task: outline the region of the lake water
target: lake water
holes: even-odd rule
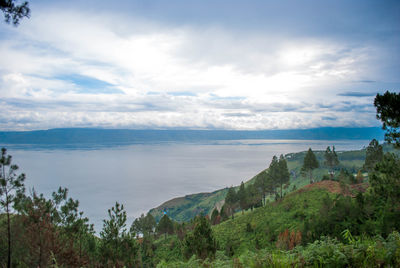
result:
[[[307,150],[310,146],[313,150],[325,150],[327,146],[335,145],[336,150],[347,150],[360,149],[368,145],[369,141],[363,140],[322,141],[276,140],[241,140],[239,141],[220,141],[201,143],[173,143],[141,144],[105,147],[97,146],[53,148],[25,146],[21,145],[6,146],[9,154],[13,156],[13,163],[19,165],[21,171],[27,175],[26,184],[28,188],[34,187],[40,193],[44,193],[47,197],[60,186],[67,187],[69,191],[69,196],[80,201],[80,208],[95,226],[96,232],[102,229],[102,219],[107,218],[107,210],[117,201],[124,204],[128,215],[128,227],[134,218],[172,198],[189,194],[203,192],[208,192],[238,184],[249,179],[268,166],[273,155],[277,155]]]

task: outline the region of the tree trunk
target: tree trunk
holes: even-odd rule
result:
[[[7,203],[6,207],[7,219],[7,226],[8,244],[8,256],[7,267],[10,268],[11,268],[11,232],[10,219],[8,203],[8,196],[6,197]]]

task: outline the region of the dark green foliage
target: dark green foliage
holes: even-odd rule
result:
[[[248,202],[248,195],[247,195],[245,187],[243,181],[242,181],[237,194],[237,198],[239,202],[240,210],[241,208],[242,212],[247,208]]]
[[[377,94],[374,101],[374,104],[377,110],[377,114],[376,117],[382,121],[383,125],[383,129],[386,130],[385,136],[385,140],[389,142],[389,143],[394,142],[397,147],[400,147],[400,134],[399,130],[400,124],[400,93],[393,93],[386,91],[383,95]]]
[[[332,150],[331,150],[329,146],[328,146],[325,152],[324,156],[325,160],[324,164],[329,167],[330,171],[329,170],[331,178],[332,179],[334,175],[334,167],[335,167],[340,164],[339,163],[338,157],[335,151],[335,147],[333,145]]]
[[[288,183],[290,178],[289,170],[288,169],[286,160],[283,155],[280,155],[280,157],[278,163],[279,171],[278,173],[277,184],[280,185],[280,197],[282,198],[283,196],[282,191],[283,185]]]
[[[209,258],[213,259],[215,257],[215,253],[217,248],[216,241],[213,234],[209,221],[204,217],[200,216],[196,218],[193,232],[188,233],[185,238],[183,243],[184,247],[184,251],[186,258],[190,258],[192,255],[196,255],[198,258],[203,259]]]
[[[230,187],[227,193],[225,200],[225,209],[230,211],[228,212],[234,219],[234,212],[237,205],[237,203],[239,199],[237,194],[234,188],[232,187]]]
[[[249,208],[252,210],[257,207],[263,206],[262,205],[262,197],[254,184],[250,184],[246,187],[247,201],[247,208]]]
[[[12,235],[10,215],[12,212],[12,205],[23,195],[25,190],[24,185],[25,175],[23,174],[17,175],[16,173],[18,169],[18,165],[12,165],[11,162],[12,157],[9,155],[7,155],[7,150],[4,148],[1,149],[0,168],[0,208],[6,213],[7,217],[7,267],[11,267],[12,257],[12,244],[11,237]]]
[[[319,163],[315,155],[311,149],[310,147],[306,154],[303,161],[302,172],[307,172],[309,173],[310,183],[313,183],[312,175],[312,171],[317,168],[319,167]]]
[[[136,235],[142,234],[143,235],[148,235],[153,234],[154,231],[156,227],[156,222],[153,216],[149,213],[147,213],[145,217],[143,213],[139,218],[135,219],[130,228],[131,232],[136,233]]]
[[[100,250],[103,259],[103,263],[113,266],[127,266],[131,267],[136,264],[138,255],[138,247],[133,234],[127,231],[126,226],[126,212],[123,206],[116,202],[115,206],[108,210],[109,219],[103,221],[103,228],[99,235],[102,238]]]
[[[170,219],[166,213],[161,219],[158,224],[156,228],[158,235],[160,235],[164,234],[166,239],[167,234],[172,234],[174,231],[174,224]]]
[[[369,180],[371,185],[371,189],[372,195],[371,200],[376,208],[375,216],[378,220],[378,225],[383,234],[388,234],[394,230],[400,230],[400,209],[399,211],[400,203],[400,162],[399,157],[393,154],[388,153],[384,155],[383,160],[376,165],[375,170],[371,175]]]
[[[338,181],[342,183],[349,184],[353,184],[357,183],[355,176],[345,169],[341,169],[339,174],[338,177]]]
[[[363,166],[363,169],[369,172],[374,170],[375,166],[375,165],[383,159],[383,148],[376,139],[373,139],[369,144],[367,148],[366,149],[366,155],[365,162]]]
[[[256,195],[258,196],[255,198],[259,198],[262,202],[265,202],[265,198],[268,191],[267,184],[267,172],[265,171],[260,172],[255,178],[254,186],[257,192]]]
[[[0,0],[0,10],[4,12],[5,20],[8,24],[11,20],[14,25],[18,25],[20,20],[24,17],[28,17],[29,19],[30,14],[29,3],[26,1],[19,5],[16,4],[17,1],[13,0]]]
[[[383,160],[376,165],[375,170],[371,175],[369,181],[370,179],[371,188],[376,197],[380,199],[384,203],[390,203],[394,205],[400,204],[400,161],[399,157],[390,153],[384,154]]]

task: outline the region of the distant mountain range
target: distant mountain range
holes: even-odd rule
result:
[[[75,128],[64,128],[33,131],[0,131],[0,143],[3,144],[74,144],[129,144],[148,142],[183,141],[192,142],[200,141],[221,140],[265,139],[296,140],[330,140],[355,139],[370,140],[374,138],[379,140],[383,140],[384,132],[380,128],[374,127],[352,128],[341,128],[326,127],[322,128],[283,130],[240,131],[222,130],[140,130],[118,129]]]

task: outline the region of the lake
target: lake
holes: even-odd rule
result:
[[[27,175],[26,184],[27,188],[34,187],[39,193],[43,193],[48,197],[60,186],[67,187],[69,191],[69,196],[80,201],[80,208],[95,226],[97,233],[102,227],[102,219],[107,218],[107,209],[111,208],[117,201],[125,205],[128,216],[128,227],[136,216],[137,217],[151,209],[172,198],[189,194],[203,192],[208,192],[238,184],[249,179],[268,166],[273,155],[277,155],[307,150],[310,146],[313,150],[325,150],[327,146],[335,145],[337,151],[346,150],[360,149],[368,145],[369,140],[351,140],[329,141],[314,140],[310,141],[294,140],[240,140],[236,141],[211,141],[199,143],[191,143],[175,142],[139,144],[119,146],[75,146],[59,148],[26,146],[22,145],[2,145],[8,147],[8,153],[13,156],[13,163],[19,165],[21,171]]]

